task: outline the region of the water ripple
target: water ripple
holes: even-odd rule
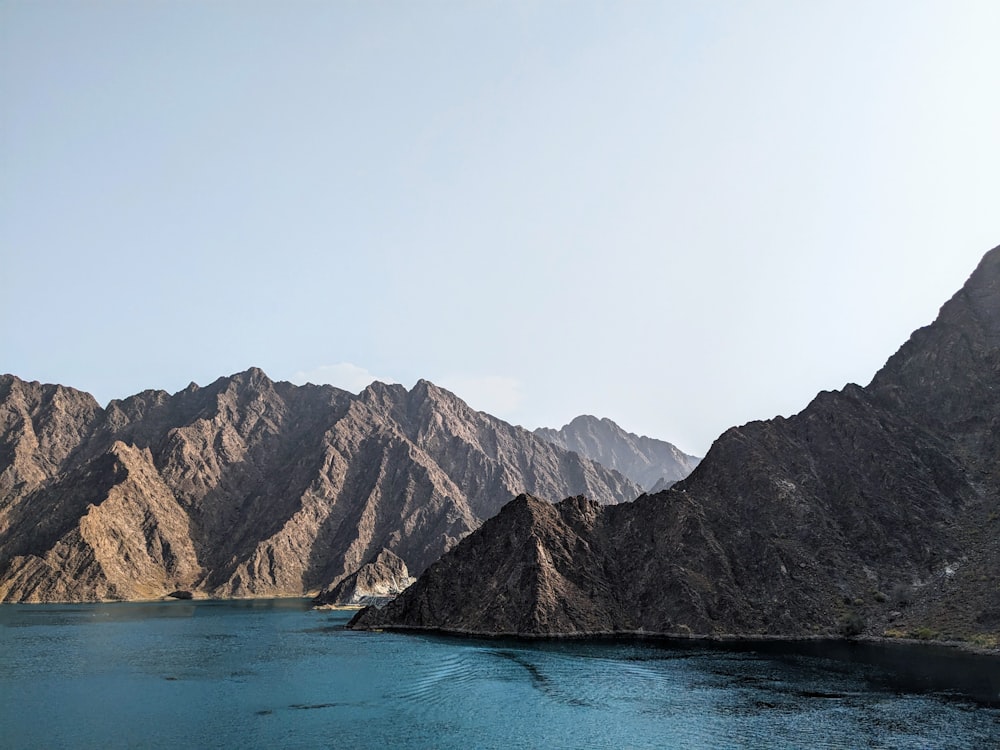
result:
[[[620,643],[529,643],[351,632],[341,629],[348,615],[328,617],[290,608],[253,608],[195,604],[190,617],[163,616],[157,607],[117,607],[106,618],[102,607],[44,610],[0,609],[0,745],[15,747],[329,747],[464,750],[468,748],[781,748],[913,750],[1000,747],[1000,712],[949,696],[906,692],[879,667],[822,658]]]

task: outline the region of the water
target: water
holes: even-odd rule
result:
[[[651,643],[525,643],[344,631],[350,613],[310,611],[304,601],[172,602],[146,604],[0,606],[0,746],[14,748],[253,748],[652,748],[1000,748],[1000,711],[954,695],[903,690],[892,670],[814,656],[668,647]]]

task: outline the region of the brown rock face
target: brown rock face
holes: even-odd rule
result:
[[[374,559],[366,563],[335,586],[322,591],[312,602],[318,606],[352,606],[367,605],[382,606],[390,601],[412,584],[416,579],[411,577],[404,561],[390,551],[383,548]]]
[[[102,411],[96,401],[88,394],[68,388],[23,381],[10,376],[1,376],[0,381],[0,494],[5,503],[13,503],[41,484],[60,474],[100,419]]]
[[[193,384],[175,395],[150,390],[100,408],[91,396],[68,388],[27,383],[11,375],[0,376],[0,601],[56,601],[154,598],[179,590],[217,597],[300,596],[340,581],[384,547],[399,556],[412,571],[420,572],[517,493],[527,491],[553,498],[584,492],[609,504],[629,500],[640,490],[624,477],[497,419],[475,411],[448,392],[422,380],[412,390],[375,383],[358,396],[330,387],[271,382],[260,370],[253,369],[200,388]]]
[[[423,627],[484,633],[569,634],[600,632],[650,632],[672,634],[812,635],[856,632],[938,638],[965,638],[982,645],[998,645],[1000,626],[1000,478],[997,474],[1000,432],[1000,247],[989,252],[964,288],[943,307],[935,324],[917,331],[865,389],[852,385],[839,392],[822,393],[797,416],[747,424],[724,433],[691,476],[668,491],[609,508],[574,498],[552,507],[521,497],[426,572],[414,586],[381,612],[367,611],[356,617],[356,627]]]

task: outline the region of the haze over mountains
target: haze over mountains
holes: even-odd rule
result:
[[[621,633],[779,635],[791,636],[865,633],[963,639],[996,648],[1000,633],[1000,513],[1000,397],[1000,247],[988,252],[965,286],[943,306],[935,323],[917,331],[866,386],[821,393],[798,415],[734,427],[722,435],[690,477],[666,491],[623,505],[604,507],[581,496],[553,505],[524,494],[457,546],[384,610],[367,609],[355,619],[355,627],[433,628],[448,631],[534,635]]]
[[[535,434],[556,445],[583,455],[619,472],[650,492],[659,491],[688,476],[701,459],[684,453],[668,442],[627,432],[608,418],[599,419],[589,415],[580,415],[560,429],[541,428],[535,429]]]
[[[214,597],[302,596],[336,584],[385,549],[395,554],[414,575],[419,572],[523,490],[554,499],[581,492],[606,504],[633,500],[642,490],[627,478],[577,454],[559,448],[524,430],[472,409],[454,395],[423,380],[412,388],[374,383],[357,396],[333,387],[272,382],[262,371],[252,369],[202,387],[193,384],[176,394],[149,390],[103,408],[86,392],[0,375],[0,601],[59,601],[157,598],[179,589]]]

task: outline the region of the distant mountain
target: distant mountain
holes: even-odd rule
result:
[[[966,640],[979,646],[1000,646],[1000,410],[1000,247],[989,252],[964,287],[942,309],[934,324],[916,331],[865,389],[851,384],[841,391],[820,393],[799,415],[732,428],[720,437],[692,475],[669,490],[609,508],[576,496],[554,506],[523,495],[429,569],[412,587],[382,611],[367,610],[356,618],[354,627],[428,628],[475,633],[561,634],[642,633],[685,635],[799,636],[864,634]]]
[[[157,598],[178,589],[213,597],[299,596],[333,586],[385,547],[418,573],[523,490],[553,499],[581,491],[608,504],[631,500],[641,491],[634,483],[592,461],[549,444],[529,432],[472,409],[454,395],[423,380],[410,389],[375,382],[358,396],[332,387],[272,382],[261,370],[252,369],[202,387],[193,384],[177,394],[149,390],[101,408],[90,395],[73,389],[0,375],[0,601],[60,601]]]
[[[534,431],[536,435],[562,448],[576,452],[620,473],[648,491],[655,492],[666,488],[688,476],[698,464],[701,459],[684,453],[668,442],[627,432],[610,419],[583,415],[577,417],[560,429],[540,428]]]

